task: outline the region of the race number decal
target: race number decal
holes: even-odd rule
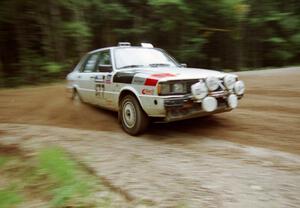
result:
[[[95,87],[95,95],[98,96],[103,96],[104,88],[104,84],[96,84]]]

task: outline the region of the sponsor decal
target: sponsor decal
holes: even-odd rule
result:
[[[105,81],[106,84],[111,84],[111,82],[112,74],[111,76],[110,74],[106,76]]]
[[[95,87],[95,95],[98,96],[100,95],[101,89],[101,85],[100,84],[96,84]]]
[[[153,89],[143,89],[142,92],[142,94],[147,95],[153,95],[154,91]]]
[[[103,84],[98,84],[98,82],[95,86],[95,95],[98,96],[103,96],[104,91],[105,87],[105,85]]]
[[[103,83],[104,81],[104,76],[102,75],[99,75],[95,76],[95,82],[98,83]]]
[[[150,75],[148,78],[144,78],[136,76],[135,78],[135,75],[141,72],[135,71],[132,71],[128,72],[119,72],[114,75],[113,78],[112,77],[114,83],[134,84],[141,85],[152,86],[156,86],[157,83],[160,78],[171,77],[177,76],[175,75],[177,74],[165,73],[159,73]]]
[[[157,74],[152,74],[151,77],[159,78],[172,77],[177,76],[175,74],[167,73],[161,73]]]

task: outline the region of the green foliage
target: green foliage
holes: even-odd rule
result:
[[[70,207],[111,207],[113,200],[111,195],[97,196],[91,193],[101,192],[102,188],[101,180],[97,179],[89,174],[65,153],[62,149],[56,148],[48,148],[40,151],[35,157],[29,158],[20,157],[19,155],[10,156],[2,155],[0,157],[0,166],[1,184],[7,184],[6,187],[0,187],[0,208],[23,207],[29,207],[33,198],[44,202],[43,207],[51,207],[55,208]],[[108,193],[105,188],[105,193]]]
[[[58,72],[62,71],[63,67],[61,64],[53,62],[48,62],[43,66],[43,70],[44,70],[49,73],[60,73]]]
[[[150,5],[157,6],[161,7],[159,6],[173,5],[171,4],[176,5],[184,5],[184,2],[181,0],[150,0],[148,1]]]
[[[11,188],[6,188],[4,189],[0,189],[0,207],[3,208],[10,208],[22,202],[22,198],[16,191]]]
[[[284,43],[287,42],[283,39],[279,37],[272,37],[267,40],[267,41],[275,45],[279,45]]]
[[[87,23],[81,22],[68,22],[63,25],[63,29],[66,35],[66,37],[79,38],[88,38],[92,35],[91,34],[89,27],[85,24]]]
[[[53,195],[52,205],[55,207],[60,207],[70,200],[80,196],[86,196],[91,188],[86,181],[82,180],[79,176],[79,169],[73,161],[69,159],[65,153],[59,149],[55,148],[53,148],[42,151],[39,156],[39,169],[51,179],[56,185],[51,194]]]
[[[67,184],[69,184],[75,181],[75,170],[76,170],[74,162],[68,159],[67,158],[67,157],[61,150],[57,149],[51,149],[53,148],[42,151],[39,156],[39,168],[52,178],[60,183]]]
[[[9,158],[8,157],[2,156],[0,154],[0,168],[6,164],[9,160]]]
[[[300,31],[299,33],[292,35],[290,39],[292,44],[297,47],[300,48]]]
[[[207,0],[193,0],[189,1],[179,0],[158,0],[126,1],[116,0],[112,1],[98,0],[56,0],[43,2],[32,0],[23,1],[17,0],[1,0],[0,5],[0,62],[1,86],[13,86],[19,84],[29,84],[51,80],[65,76],[75,62],[86,52],[93,49],[114,45],[120,41],[129,41],[134,43],[151,42],[156,46],[165,49],[182,62],[186,62],[189,66],[213,68],[218,61],[219,68],[229,68],[237,70],[245,68],[275,66],[299,64],[300,56],[300,4],[294,0],[219,0],[215,1]]]

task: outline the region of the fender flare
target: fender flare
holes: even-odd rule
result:
[[[139,96],[139,94],[137,90],[131,86],[127,86],[123,87],[120,91],[118,99],[118,105],[120,102],[120,98],[121,94],[125,91],[128,91],[134,94],[143,110],[145,111],[144,107]]]

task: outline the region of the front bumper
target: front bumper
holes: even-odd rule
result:
[[[223,112],[229,111],[233,110],[230,108],[228,104],[227,99],[230,94],[229,92],[223,91],[222,92],[218,92],[210,93],[209,96],[215,97],[217,100],[218,104],[216,109],[212,112],[207,112],[202,109],[201,100],[200,101],[194,100],[192,96],[191,95],[187,95],[182,97],[170,98],[166,98],[164,101],[164,107],[166,111],[166,116],[164,119],[165,122],[168,122],[180,120],[191,118],[204,116]],[[239,100],[242,96],[238,96]]]
[[[198,117],[219,113],[229,111],[233,109],[229,107],[227,100],[228,96],[233,92],[223,91],[219,91],[217,92],[212,92],[208,95],[216,98],[218,102],[217,108],[211,112],[207,112],[202,109],[202,100],[195,100],[191,94],[184,95],[168,96],[151,96],[145,95],[139,97],[142,107],[148,116],[155,118],[159,121],[168,122],[187,119],[189,118]],[[240,99],[242,96],[237,97]]]

